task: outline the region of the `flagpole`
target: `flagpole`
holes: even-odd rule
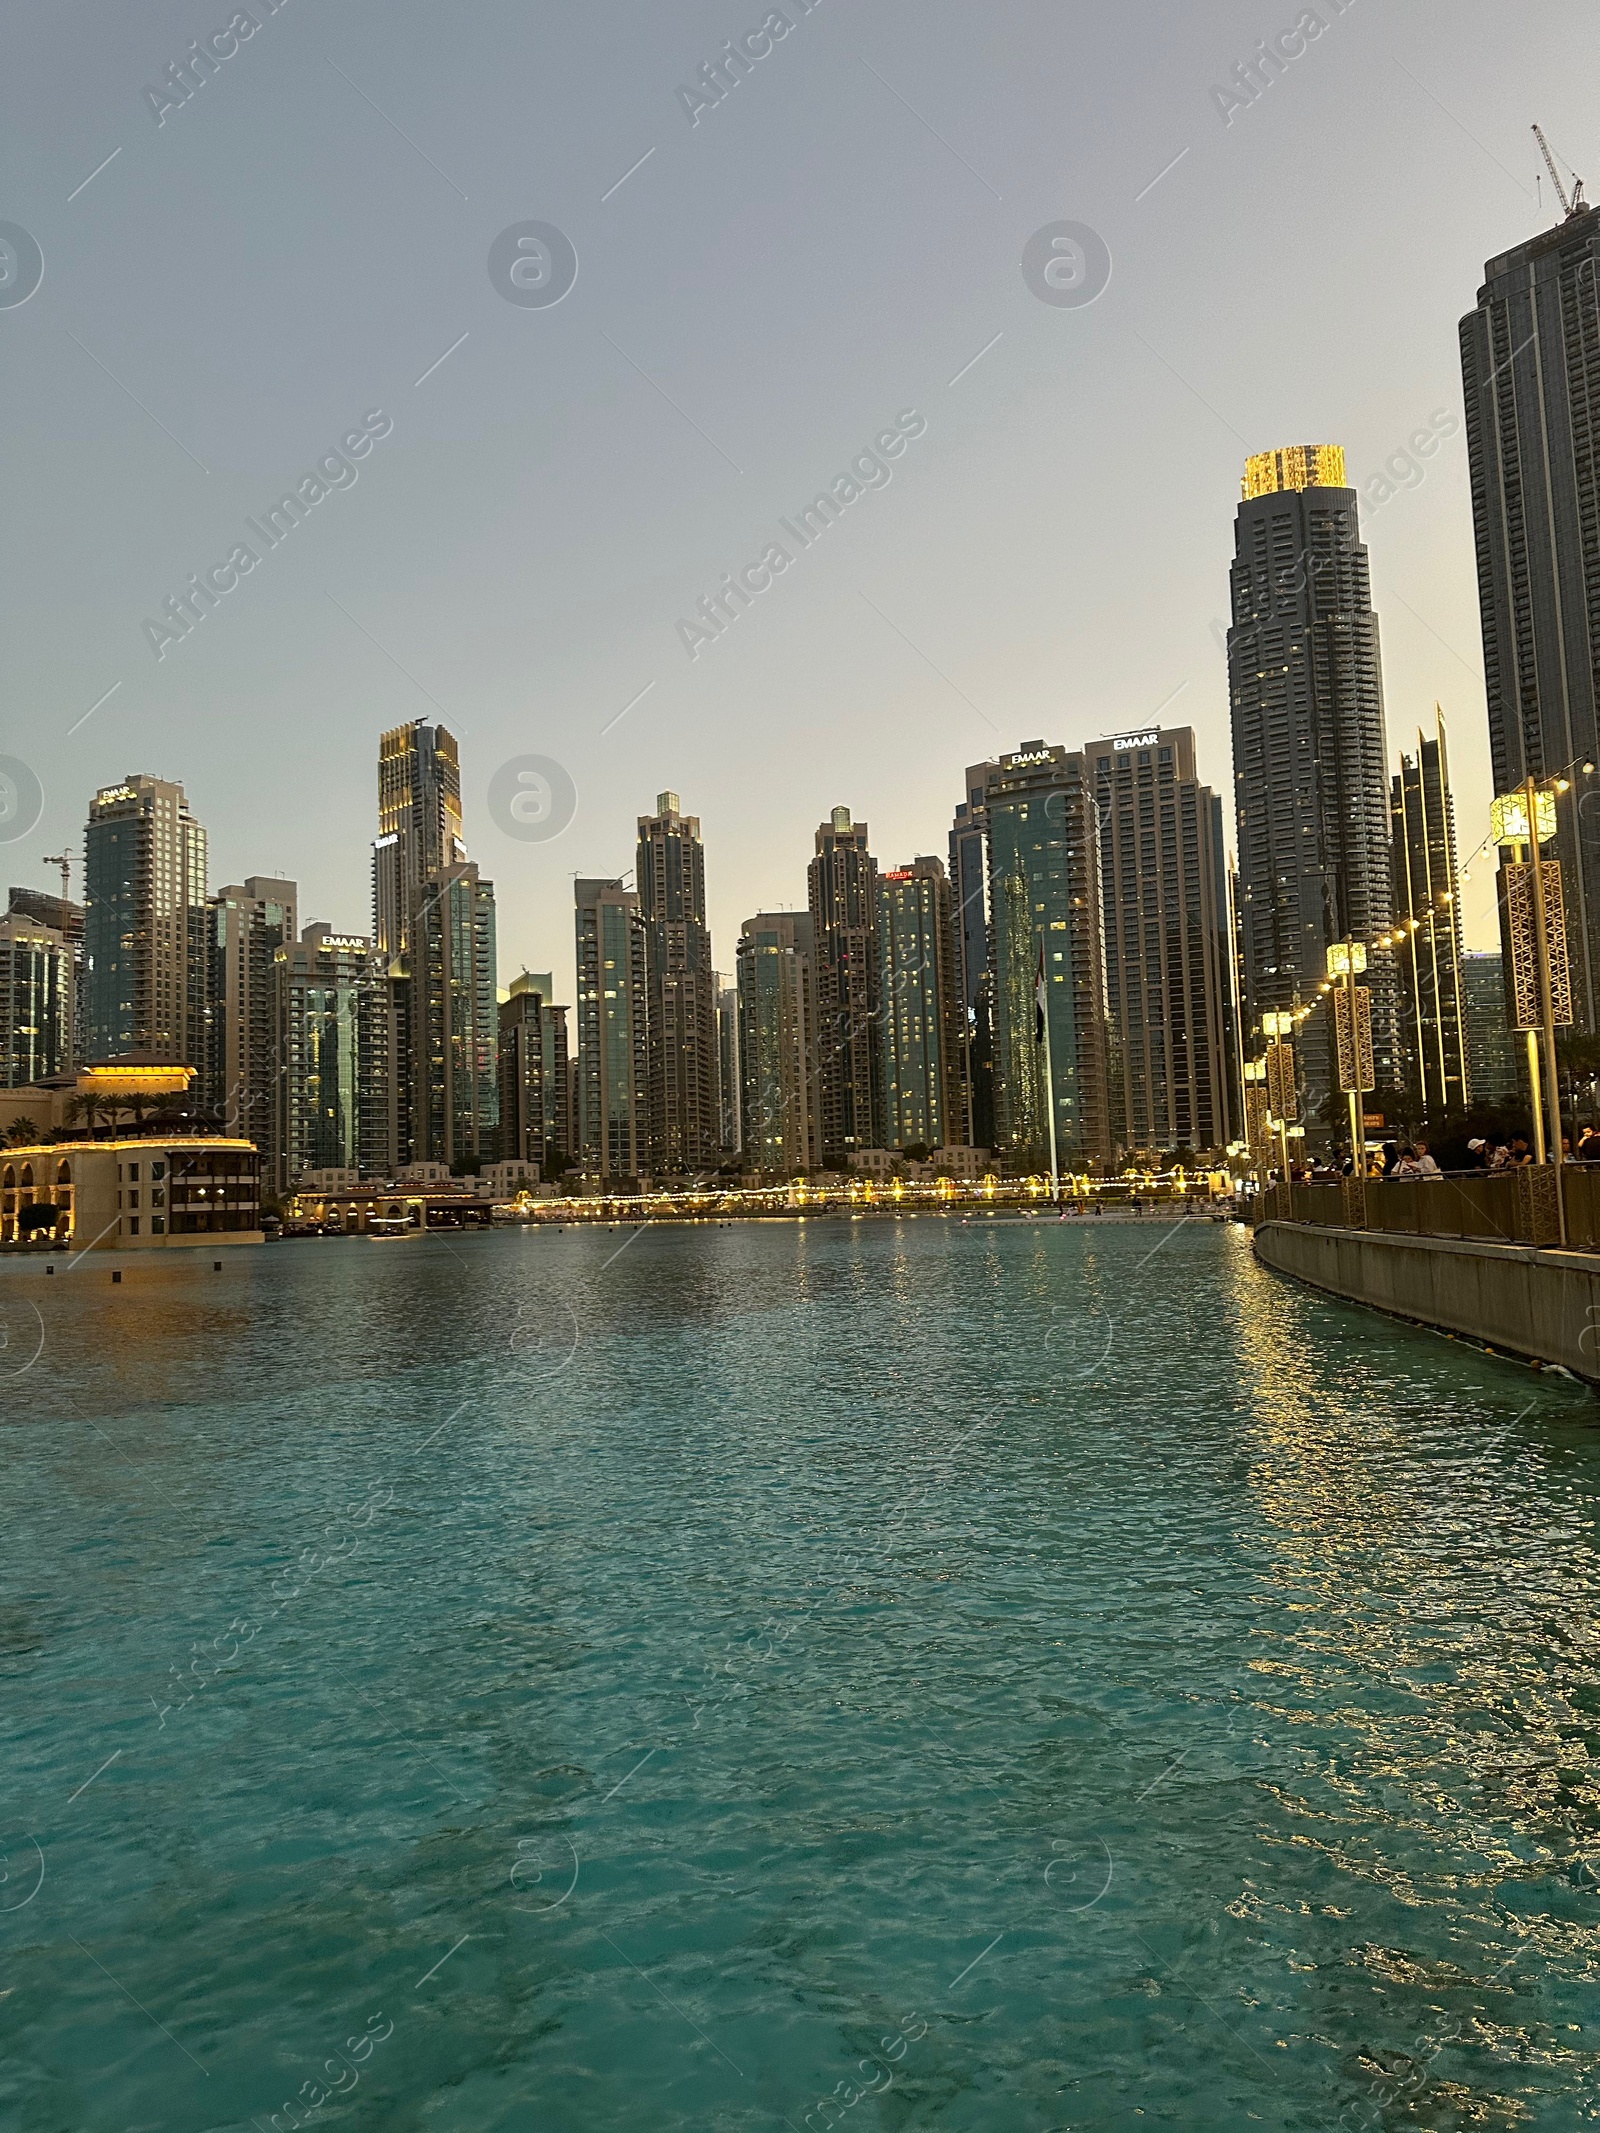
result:
[[[1048,991],[1048,976],[1045,960],[1044,936],[1041,928],[1040,947],[1039,1011],[1043,1027],[1046,1089],[1049,1124],[1049,1143],[1051,1174],[1051,1204],[1059,1204],[1059,1169],[1057,1139],[1057,1123],[1054,1093]]]

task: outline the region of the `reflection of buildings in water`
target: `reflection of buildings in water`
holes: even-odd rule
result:
[[[1565,2042],[1550,2042],[1550,2007],[1519,2009],[1510,1966],[1534,1954],[1577,1982],[1600,1951],[1600,1914],[1553,1916],[1542,1893],[1596,1850],[1600,1800],[1584,1732],[1600,1694],[1600,1648],[1591,1627],[1600,1569],[1592,1527],[1555,1488],[1537,1421],[1518,1426],[1535,1403],[1551,1417],[1560,1395],[1523,1396],[1523,1386],[1456,1350],[1406,1357],[1407,1335],[1364,1313],[1341,1328],[1328,1308],[1238,1254],[1230,1268],[1246,1431],[1255,1444],[1248,1485],[1275,1558],[1258,1594],[1257,1708],[1272,1731],[1303,1743],[1296,1769],[1266,1789],[1282,1813],[1258,1830],[1262,1843],[1310,1848],[1350,1881],[1420,1913],[1405,1950],[1375,1946],[1356,1914],[1339,1993],[1353,1964],[1383,1982],[1398,2020],[1426,2030],[1425,2012],[1407,2013],[1406,1987],[1437,2024],[1440,1991],[1470,1989],[1479,2042],[1497,2038],[1505,2058],[1536,2048],[1546,2065],[1581,2063]],[[1473,1979],[1444,1958],[1461,1944],[1505,1955],[1505,1976]],[[1513,1924],[1500,1891],[1510,1882],[1526,1886]],[[1327,2019],[1335,2035],[1349,2027],[1330,2000]]]

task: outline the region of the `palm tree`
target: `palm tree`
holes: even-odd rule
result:
[[[39,1144],[39,1130],[33,1118],[23,1116],[13,1121],[7,1136],[10,1145],[17,1147]]]

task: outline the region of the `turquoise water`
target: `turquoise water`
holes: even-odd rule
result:
[[[126,1264],[121,1287],[99,1254],[63,1275],[0,1265],[6,1540],[1,1601],[0,2126],[35,2133],[296,2125],[394,2129],[890,2129],[1574,2127],[1600,2113],[1599,1408],[1588,1391],[1296,1290],[1255,1267],[1242,1231],[922,1220],[307,1243]]]

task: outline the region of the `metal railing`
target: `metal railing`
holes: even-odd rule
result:
[[[1258,1221],[1274,1220],[1406,1235],[1482,1240],[1549,1247],[1559,1243],[1556,1191],[1562,1192],[1569,1249],[1600,1249],[1600,1167],[1566,1164],[1559,1167],[1535,1166],[1491,1175],[1473,1172],[1418,1179],[1366,1180],[1351,1178],[1266,1188],[1260,1196]]]

